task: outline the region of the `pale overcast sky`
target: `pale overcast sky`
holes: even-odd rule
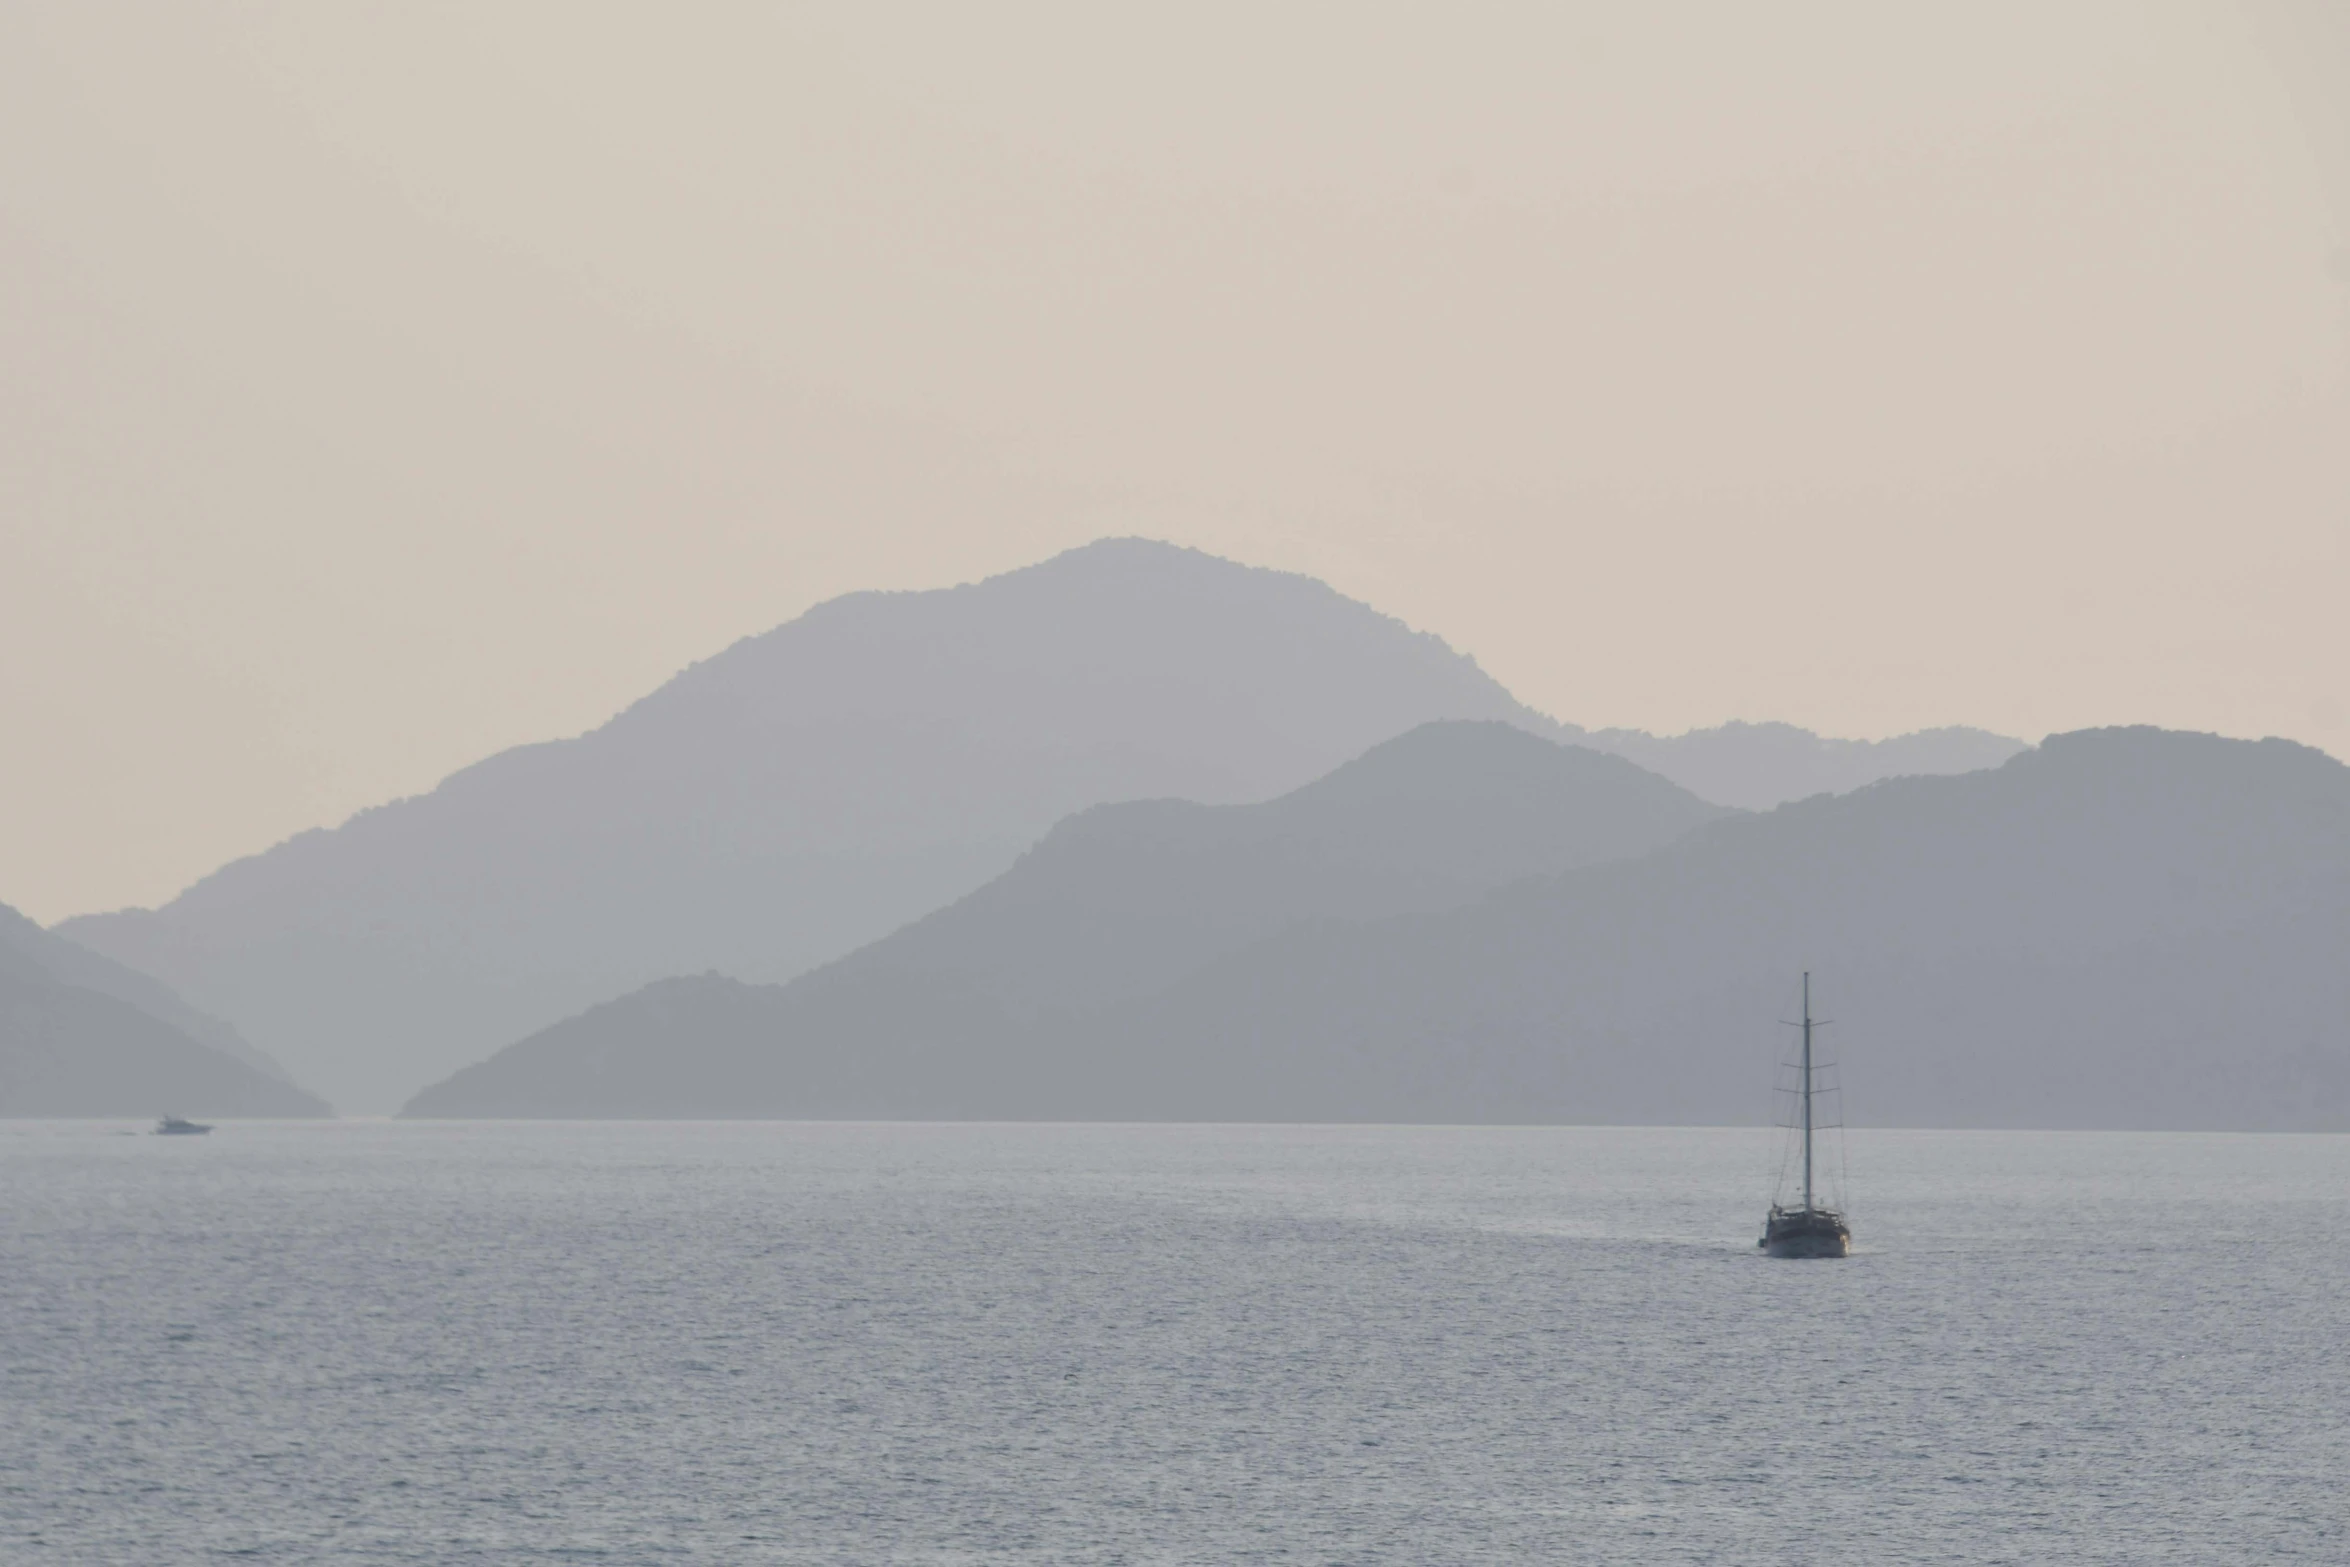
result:
[[[1472,652],[1524,699],[1569,721],[1673,730],[1743,716],[1868,737],[1956,721],[2022,734],[2126,720],[2350,744],[2350,8],[2322,0],[2040,0],[2011,4],[1222,5],[96,5],[60,0],[0,10],[0,898],[42,918],[162,898],[227,858],[409,791],[499,747],[588,728],[686,663],[851,588],[936,586],[995,572],[1105,533],[1144,533],[1319,576]]]

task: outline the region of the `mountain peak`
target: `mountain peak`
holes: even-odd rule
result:
[[[1262,800],[1298,787],[1374,744],[1430,719],[1469,718],[1554,728],[1456,651],[1315,581],[1148,539],[1107,539],[961,588],[842,596],[690,667],[589,735],[509,750],[451,776],[441,787],[226,867],[162,910],[73,921],[75,936],[169,982],[356,1110],[376,1108],[532,1027],[666,974],[715,968],[751,980],[783,980],[954,900],[1008,865],[1060,817],[1104,801],[1171,795],[1219,804]]]

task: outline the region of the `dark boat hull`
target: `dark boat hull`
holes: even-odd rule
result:
[[[1758,1244],[1768,1256],[1776,1258],[1839,1258],[1847,1256],[1850,1250],[1850,1233],[1840,1216],[1825,1210],[1775,1211],[1768,1218],[1765,1232]]]

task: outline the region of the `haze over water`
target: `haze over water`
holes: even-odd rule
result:
[[[2334,1562],[2350,1552],[2339,1478],[2350,1471],[2350,1137],[1853,1132],[1850,1183],[1859,1254],[1844,1264],[1768,1263],[1752,1247],[1780,1148],[1767,1130],[778,1124],[233,1124],[204,1140],[118,1137],[127,1125],[20,1123],[0,1128],[0,1558],[65,1562],[666,1560],[726,1562]]]

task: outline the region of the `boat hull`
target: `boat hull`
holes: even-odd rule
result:
[[[1843,1257],[1850,1254],[1850,1233],[1839,1215],[1823,1210],[1789,1212],[1774,1211],[1758,1244],[1768,1257],[1797,1259]]]

